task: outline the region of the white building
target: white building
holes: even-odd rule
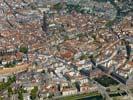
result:
[[[69,88],[67,89],[63,89],[62,91],[62,95],[65,96],[73,95],[77,94],[77,89],[75,88]]]

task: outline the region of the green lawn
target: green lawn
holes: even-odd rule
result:
[[[111,98],[114,100],[128,100],[128,98],[126,99],[123,98],[123,96],[119,96]]]
[[[109,77],[105,75],[99,78],[95,78],[93,79],[102,85],[106,87],[108,87],[114,85],[118,85],[119,83],[110,77]]]
[[[75,100],[79,99],[90,96],[99,96],[101,95],[97,92],[93,92],[93,93],[82,94],[78,95],[68,96],[58,99],[59,100]]]

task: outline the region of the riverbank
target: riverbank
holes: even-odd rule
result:
[[[89,93],[76,95],[70,96],[66,96],[59,99],[57,100],[86,100],[89,98],[93,98],[93,99],[95,98],[99,98],[100,96],[101,99],[95,99],[96,100],[102,100],[102,96],[101,95],[100,93],[96,92],[92,93]],[[89,99],[90,100],[92,99]]]

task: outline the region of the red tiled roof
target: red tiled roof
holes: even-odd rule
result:
[[[133,65],[133,61],[131,61],[127,63],[130,65]]]
[[[65,51],[67,52],[61,53],[61,55],[62,57],[67,58],[71,58],[73,55],[74,54],[70,51]]]

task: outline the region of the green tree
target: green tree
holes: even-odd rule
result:
[[[0,96],[0,100],[3,100],[3,98],[4,97]]]
[[[8,97],[10,97],[13,93],[12,88],[10,87],[8,87]]]
[[[65,35],[64,38],[65,41],[69,39],[69,36],[67,35]]]
[[[13,74],[12,81],[16,81],[16,76],[14,75]]]
[[[54,5],[53,8],[57,10],[58,11],[60,11],[63,7],[61,3],[58,3]]]
[[[19,91],[18,94],[18,98],[19,100],[23,100],[23,95],[21,91]]]
[[[23,46],[20,46],[19,51],[26,54],[28,52],[28,48]]]
[[[46,71],[44,70],[43,69],[41,73],[46,74]]]
[[[48,98],[51,99],[54,95],[53,94],[49,94]]]
[[[12,76],[14,77],[9,77],[7,82],[1,82],[0,85],[0,91],[8,88],[12,83],[16,81],[16,76]]]
[[[38,89],[38,87],[36,85],[33,90],[32,88],[30,95],[31,95],[31,99],[34,100],[35,100],[37,95]]]
[[[4,65],[4,67],[8,68],[15,67],[16,63],[13,62],[15,61],[11,62],[10,62]]]
[[[80,56],[80,60],[83,60],[88,58],[87,54],[83,54]]]

